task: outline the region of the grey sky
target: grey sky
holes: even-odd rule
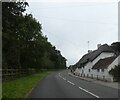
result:
[[[116,2],[28,2],[30,6],[30,7],[26,8],[28,13],[32,13],[35,18],[42,24],[42,28],[43,34],[48,36],[50,42],[54,45],[61,51],[62,55],[66,57],[67,59],[67,65],[74,64],[86,53],[87,53],[88,47],[87,41],[90,41],[89,45],[89,49],[93,50],[97,48],[97,44],[101,43],[102,44],[106,43],[109,44],[118,41],[118,3]]]

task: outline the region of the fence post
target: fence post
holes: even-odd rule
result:
[[[8,80],[13,79],[23,76],[28,75],[33,73],[33,70],[32,72],[33,69],[29,70],[25,69],[3,69],[1,70],[2,72],[2,76],[3,80],[7,80],[10,79]]]
[[[93,74],[91,74],[91,78],[93,79]]]
[[[98,74],[97,76],[97,81],[98,79]]]
[[[85,74],[84,72],[84,76],[85,78]]]
[[[105,81],[105,76],[103,76],[103,81]]]

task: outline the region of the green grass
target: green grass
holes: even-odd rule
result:
[[[45,76],[54,71],[43,71],[45,72],[41,72],[27,76],[26,77],[22,77],[18,79],[10,81],[4,82],[3,81],[2,88],[2,97],[5,98],[24,98],[26,95],[32,88],[33,87],[37,84],[39,80],[43,78]]]
[[[2,82],[0,82],[0,100],[2,97]]]

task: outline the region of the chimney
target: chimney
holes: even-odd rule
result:
[[[101,45],[102,44],[97,44],[97,50]]]
[[[88,53],[92,52],[92,50],[88,50]]]

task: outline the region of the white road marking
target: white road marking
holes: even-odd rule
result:
[[[59,76],[62,76],[60,74],[59,72]]]
[[[59,77],[61,78],[60,74]]]
[[[64,77],[63,80],[66,80]]]
[[[76,85],[70,81],[66,81],[69,83],[73,85]]]
[[[59,78],[60,76],[63,80],[67,80],[65,78],[60,75],[60,74],[59,72]]]
[[[63,78],[62,77],[59,72],[59,77]]]
[[[84,89],[81,87],[78,88],[88,93],[97,98],[101,98],[100,97],[90,92],[85,89]]]
[[[90,92],[87,90],[81,87],[77,87],[80,89],[84,91],[85,92],[86,92],[91,95],[97,98],[101,98],[100,97],[96,95],[91,92]],[[60,77],[64,80],[65,80],[72,85],[76,85],[75,84],[61,76],[59,72],[59,77]],[[77,77],[79,76],[74,76]]]

